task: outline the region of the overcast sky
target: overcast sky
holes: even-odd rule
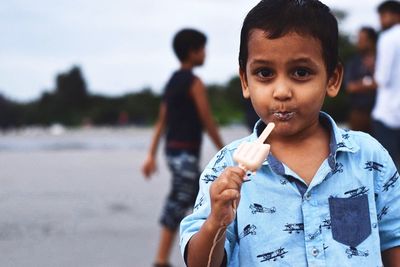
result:
[[[56,74],[67,71],[74,65],[80,65],[90,92],[114,96],[148,87],[159,93],[172,71],[178,67],[178,63],[173,54],[171,47],[172,38],[175,32],[184,27],[194,27],[208,34],[207,53],[208,57],[205,65],[195,71],[206,83],[224,83],[237,73],[237,59],[240,29],[244,16],[259,0],[115,0],[111,1],[93,0],[3,0],[0,4],[0,93],[14,100],[27,101],[39,97],[43,91],[54,90],[54,79]],[[342,10],[348,13],[348,17],[340,26],[343,31],[354,34],[361,25],[369,25],[378,29],[378,17],[375,11],[377,5],[382,1],[372,0],[352,1],[346,0],[327,0],[323,2],[332,8]]]

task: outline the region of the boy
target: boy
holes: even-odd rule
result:
[[[223,144],[211,114],[204,86],[200,79],[192,73],[192,68],[203,65],[205,58],[206,35],[194,29],[183,29],[176,34],[173,41],[174,51],[181,64],[180,69],[173,74],[166,86],[160,108],[159,115],[149,153],[142,167],[143,174],[148,178],[156,169],[156,155],[159,141],[165,129],[166,131],[165,150],[169,167],[172,174],[172,186],[161,217],[162,228],[158,251],[154,267],[170,266],[169,261],[170,252],[177,227],[187,211],[192,207],[198,192],[199,166],[199,158],[203,126],[207,131],[210,137],[218,149],[222,148]]]
[[[378,85],[376,102],[372,112],[373,122],[373,130],[374,136],[388,151],[399,167],[400,165],[400,73],[400,1],[385,1],[378,6],[378,11],[383,32],[379,36],[377,51],[377,60],[375,72],[375,79]]]
[[[239,61],[243,95],[251,100],[255,110],[261,119],[256,125],[251,136],[232,143],[223,149],[207,166],[200,179],[200,189],[194,212],[181,222],[181,249],[188,266],[377,266],[382,266],[381,255],[386,266],[394,266],[400,262],[400,189],[399,175],[387,151],[366,133],[340,130],[331,117],[320,111],[325,96],[334,97],[338,93],[344,71],[338,60],[338,35],[337,22],[327,6],[315,0],[264,0],[252,9],[245,19],[242,28]],[[244,180],[245,172],[234,163],[231,156],[241,142],[255,140],[268,122],[275,122],[275,128],[267,140],[271,147],[270,153],[258,171]],[[215,178],[214,182],[206,183],[205,176]],[[237,210],[233,209],[233,202],[238,203]]]

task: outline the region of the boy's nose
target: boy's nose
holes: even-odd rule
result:
[[[290,99],[292,96],[292,90],[290,84],[282,80],[284,79],[280,79],[276,81],[274,85],[273,96],[276,99],[283,101]]]

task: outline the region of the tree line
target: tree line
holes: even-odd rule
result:
[[[145,88],[139,91],[116,97],[110,97],[89,93],[85,80],[79,67],[73,66],[69,71],[56,75],[55,91],[43,93],[39,98],[26,103],[15,102],[0,95],[0,128],[4,129],[9,128],[33,125],[45,126],[58,123],[68,126],[79,126],[87,124],[96,125],[123,125],[127,124],[138,125],[152,125],[156,119],[161,98],[160,94],[156,94],[149,88]],[[240,77],[234,76],[224,85],[214,84],[207,86],[208,95],[214,116],[219,124],[241,123],[245,120],[244,110],[245,106],[241,93]],[[346,120],[348,105],[343,87],[336,99],[326,99],[323,109],[333,116],[338,122]],[[354,54],[355,49],[349,40],[348,36],[340,35],[340,50],[342,62],[346,62],[348,58]]]

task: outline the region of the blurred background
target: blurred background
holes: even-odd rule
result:
[[[177,31],[185,27],[197,28],[207,34],[207,60],[204,66],[195,71],[205,82],[214,117],[222,127],[222,138],[227,142],[248,134],[239,80],[237,75],[240,28],[245,15],[259,1],[225,0],[155,0],[141,1],[135,0],[93,1],[40,0],[36,1],[15,0],[1,2],[0,10],[0,215],[0,266],[150,266],[154,256],[159,229],[157,220],[169,185],[169,173],[161,159],[158,174],[150,181],[145,181],[140,172],[140,166],[148,148],[164,84],[179,64],[172,51],[172,38]],[[332,8],[340,22],[340,50],[342,61],[346,62],[356,54],[357,35],[360,28],[367,25],[379,31],[379,21],[376,7],[382,1],[370,0],[359,1],[332,0],[323,2]],[[324,109],[345,126],[349,110],[348,97],[344,88],[338,97],[325,103]],[[203,166],[216,151],[206,137],[202,153]],[[184,266],[176,248],[172,262],[177,266]]]

